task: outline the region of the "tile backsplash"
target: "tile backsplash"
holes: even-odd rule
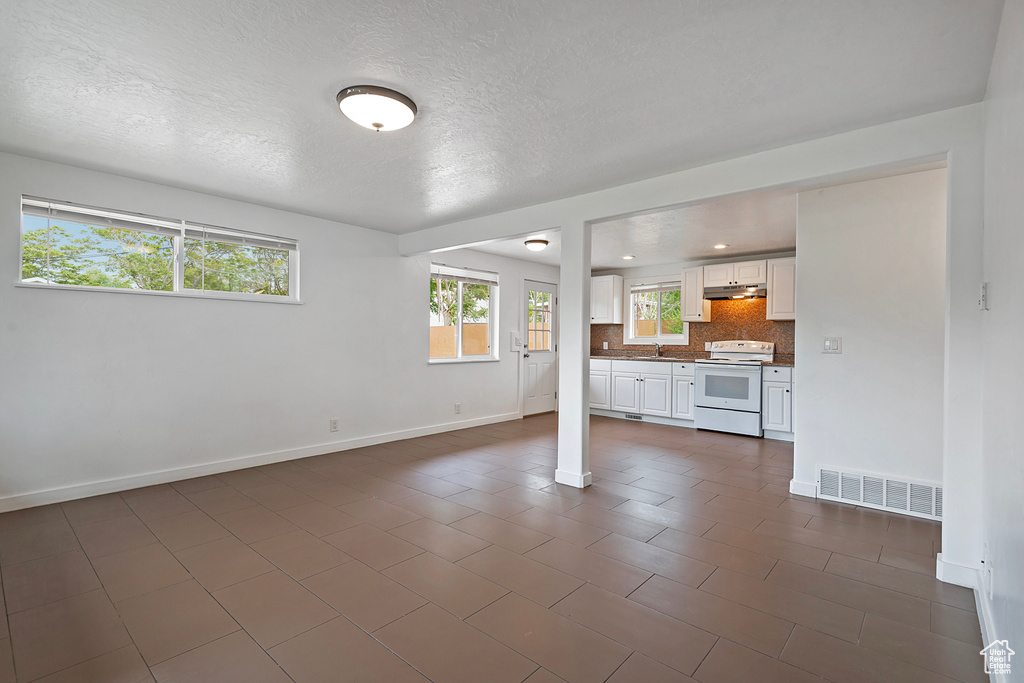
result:
[[[711,302],[711,323],[689,323],[689,345],[664,345],[663,352],[666,356],[674,353],[705,354],[705,342],[728,340],[750,340],[775,342],[777,355],[792,355],[794,351],[794,333],[795,323],[791,321],[769,321],[765,320],[767,299],[761,298],[749,300],[723,300]],[[593,355],[625,355],[625,351],[631,354],[646,347],[623,344],[623,325],[591,325],[591,350]],[[602,348],[602,342],[608,342],[608,351]]]

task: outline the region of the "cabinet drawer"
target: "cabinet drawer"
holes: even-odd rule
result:
[[[763,378],[765,382],[771,381],[784,382],[792,382],[792,367],[786,367],[768,366],[763,369]]]
[[[672,363],[672,374],[675,376],[693,376],[695,373],[695,363],[691,362],[687,362],[683,363]]]
[[[649,374],[657,374],[672,375],[672,363],[661,361],[642,361],[620,360],[612,360],[612,372],[627,372]]]
[[[596,359],[592,358],[590,361],[590,367],[591,371],[598,371],[611,372],[611,359]]]

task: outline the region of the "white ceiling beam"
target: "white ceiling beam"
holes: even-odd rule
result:
[[[401,255],[412,255],[472,246],[553,229],[580,221],[589,222],[700,202],[746,192],[769,189],[799,188],[812,184],[848,182],[869,171],[882,171],[916,161],[942,157],[957,145],[977,143],[982,131],[982,104],[973,104],[757,153],[603,190],[505,212],[443,225],[402,235],[398,238]]]

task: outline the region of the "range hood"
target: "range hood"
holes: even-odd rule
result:
[[[749,285],[736,285],[713,287],[707,287],[704,291],[704,298],[710,300],[725,300],[741,298],[766,298],[766,286],[763,284],[753,284]]]

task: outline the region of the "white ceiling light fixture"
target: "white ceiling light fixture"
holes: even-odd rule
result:
[[[623,258],[623,260],[631,260],[635,259],[635,256],[633,255],[625,255],[621,258]]]
[[[724,249],[728,247],[729,245],[727,244],[721,243],[714,245],[715,250],[716,249]]]
[[[547,248],[549,244],[548,240],[542,239],[527,239],[524,244],[527,248],[532,251],[541,251]]]
[[[378,132],[398,130],[411,124],[417,112],[416,104],[408,97],[394,90],[378,86],[361,85],[349,87],[339,92],[336,99],[342,113],[357,124]]]

